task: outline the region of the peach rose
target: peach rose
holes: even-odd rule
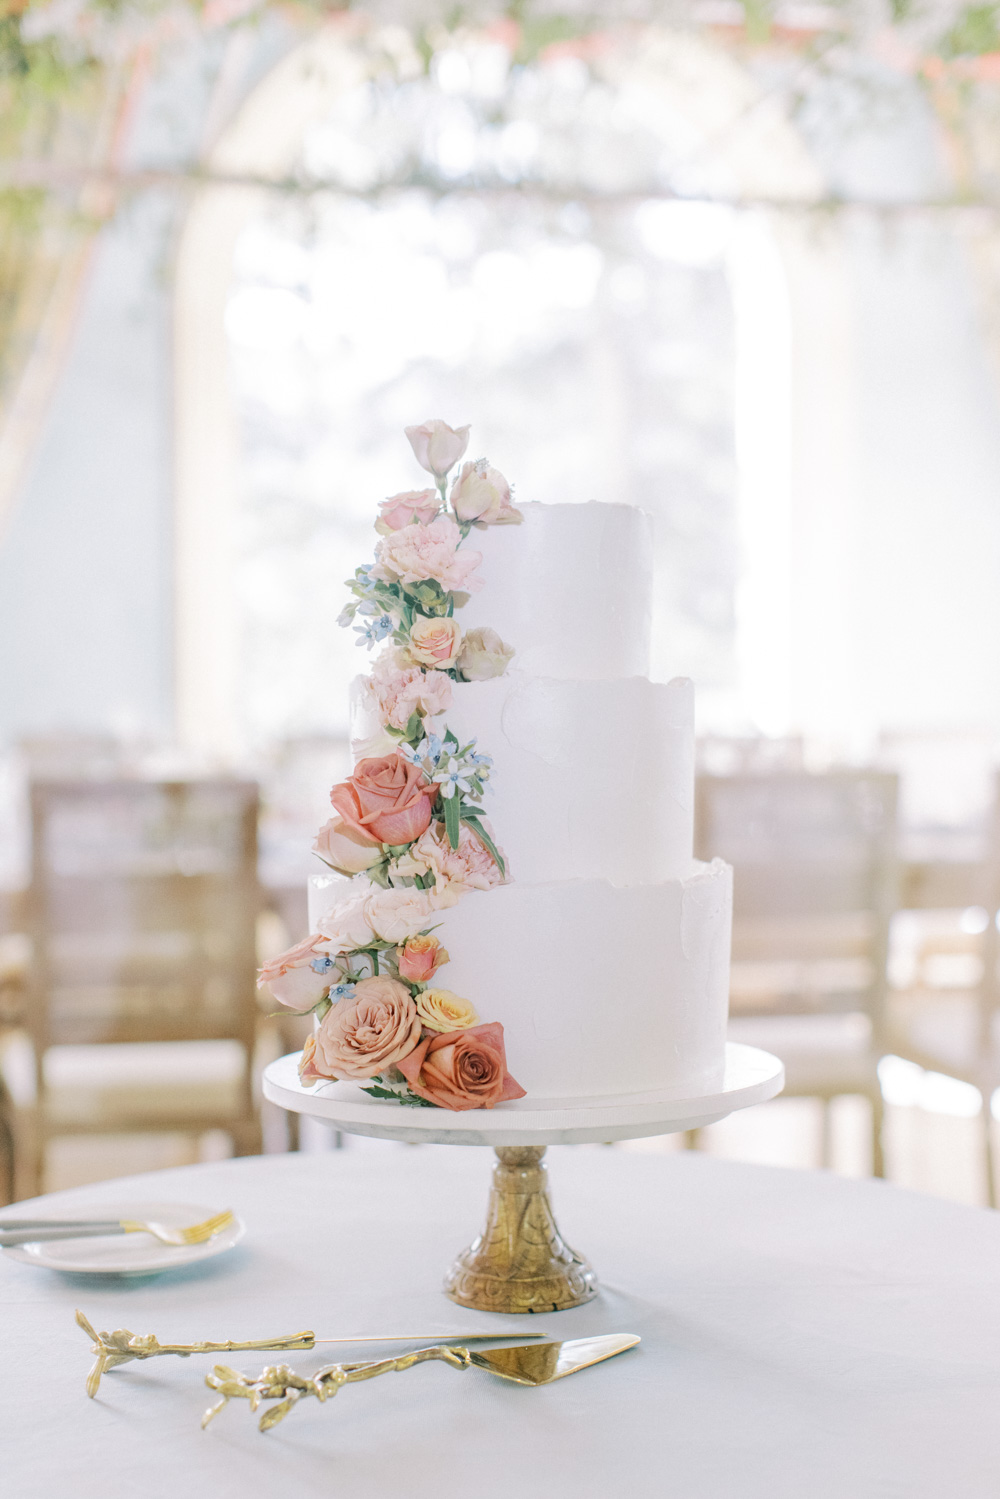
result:
[[[504,476],[484,459],[464,465],[452,489],[450,497],[451,503],[460,520],[467,522],[472,521],[485,525],[519,523],[523,520],[523,514],[512,505],[510,486]]]
[[[401,977],[413,983],[428,983],[438,968],[449,961],[448,953],[441,945],[439,939],[432,934],[413,936],[407,939],[398,956],[398,968]]]
[[[383,536],[412,524],[429,524],[440,511],[440,500],[433,488],[420,491],[402,492],[379,503],[380,514],[375,524],[376,531]]]
[[[315,1034],[315,1056],[313,1065],[321,1075],[349,1080],[364,1081],[401,1062],[420,1040],[420,1023],[413,1000],[405,985],[389,977],[380,976],[359,980],[352,997],[343,999],[326,1013]]]
[[[431,923],[438,908],[431,893],[414,887],[401,887],[390,889],[376,889],[366,898],[364,907],[365,917],[375,934],[384,941],[392,943],[404,942]]]
[[[410,630],[408,645],[409,653],[415,661],[423,665],[443,669],[453,666],[462,646],[462,631],[455,618],[437,618],[417,617]]]
[[[472,1004],[467,1000],[446,989],[426,989],[418,994],[415,999],[416,1007],[424,1028],[440,1033],[449,1033],[475,1026],[479,1018]]]
[[[498,1102],[525,1096],[525,1092],[507,1072],[502,1024],[493,1022],[468,1029],[436,1035],[422,1042],[397,1063],[412,1091],[436,1105],[455,1111],[493,1107]],[[339,1004],[330,1014],[336,1014]]]
[[[445,591],[469,591],[481,587],[482,580],[473,576],[482,560],[482,553],[459,549],[462,538],[458,525],[449,515],[441,515],[427,525],[410,525],[383,537],[376,545],[376,563],[372,566],[369,577],[382,581],[409,584],[435,579]]]
[[[287,1007],[302,1012],[308,1011],[325,995],[333,980],[327,939],[319,933],[309,936],[282,954],[266,962],[258,972],[258,989],[267,986],[274,998]]]
[[[416,426],[411,426],[404,429],[418,462],[424,469],[438,477],[445,475],[464,454],[468,445],[470,427],[466,425],[455,430],[441,420],[432,420]]]
[[[506,644],[492,627],[476,627],[466,632],[461,651],[454,665],[466,681],[482,681],[503,675],[515,653],[514,648]]]
[[[351,777],[332,788],[330,798],[335,810],[350,828],[383,844],[404,845],[418,838],[430,824],[432,806],[439,789],[427,780],[422,770],[397,754],[360,761]]]
[[[320,829],[311,849],[328,865],[342,873],[353,874],[362,872],[380,861],[383,856],[380,844],[351,828],[339,817],[334,817]]]
[[[298,1073],[300,1081],[304,1086],[322,1080],[330,1080],[327,1076],[318,1070],[316,1063],[316,1047],[315,1036],[311,1034],[305,1040],[298,1064]]]
[[[349,953],[367,947],[372,943],[374,935],[365,917],[365,900],[371,888],[370,880],[359,880],[344,885],[343,895],[316,923],[318,931],[326,943],[328,951],[337,954]]]

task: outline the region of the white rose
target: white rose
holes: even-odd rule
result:
[[[330,953],[342,954],[369,946],[373,940],[374,934],[365,912],[366,900],[372,883],[366,880],[361,890],[355,888],[362,881],[352,881],[344,898],[338,901],[317,923],[317,929],[320,935],[327,939]]]
[[[489,627],[476,627],[466,633],[461,652],[454,664],[466,681],[482,681],[503,675],[515,653],[514,648],[504,642],[496,631]]]
[[[391,889],[375,889],[364,902],[365,919],[376,934],[386,942],[400,943],[415,935],[429,925],[437,908],[430,894],[415,887],[404,887]]]

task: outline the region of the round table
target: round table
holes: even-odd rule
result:
[[[467,1235],[470,1193],[486,1193],[479,1151],[384,1144],[323,1154],[255,1158],[154,1173],[46,1198],[70,1211],[123,1198],[185,1200],[235,1208],[248,1224],[246,1238],[233,1253],[155,1279],[106,1281],[58,1275],[0,1258],[4,1379],[2,1441],[4,1492],[14,1499],[240,1496],[439,1499],[455,1493],[483,1499],[608,1499],[622,1492],[640,1499],[925,1499],[995,1499],[1000,1478],[1000,1216],[868,1182],[723,1162],[698,1154],[647,1154],[597,1146],[553,1147],[556,1210],[569,1238],[586,1243],[602,1279],[601,1295],[583,1307],[530,1321],[559,1339],[612,1330],[642,1334],[641,1347],[544,1389],[528,1389],[434,1363],[345,1391],[329,1405],[306,1401],[269,1435],[259,1435],[247,1404],[234,1402],[203,1434],[199,1426],[211,1356],[135,1363],[107,1374],[95,1402],[83,1393],[91,1353],[72,1315],[80,1306],[98,1329],[124,1327],[171,1341],[259,1337],[308,1329],[324,1334],[482,1328],[485,1314],[453,1306],[439,1290],[439,1270]],[[306,1374],[334,1355],[320,1349],[287,1357]],[[254,1372],[280,1355],[231,1354],[234,1367]]]

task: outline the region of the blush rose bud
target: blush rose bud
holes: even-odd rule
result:
[[[515,653],[514,648],[506,644],[495,630],[489,627],[478,627],[468,631],[464,638],[462,649],[454,664],[465,681],[483,681],[503,675]]]
[[[342,873],[353,874],[365,871],[380,861],[383,856],[381,845],[348,826],[341,817],[334,817],[320,829],[312,846],[312,851],[327,864]]]
[[[456,514],[462,522],[477,522],[484,525],[520,523],[524,517],[512,504],[510,488],[505,476],[482,459],[465,463],[452,489],[450,499]]]
[[[411,426],[404,429],[419,464],[427,471],[441,478],[462,458],[468,445],[470,427],[467,425],[454,430],[442,420],[432,420],[417,426]]]
[[[379,506],[379,516],[375,523],[375,529],[381,535],[386,535],[412,524],[426,525],[433,521],[440,511],[440,499],[432,488],[420,491],[407,491],[385,499]]]
[[[398,961],[398,969],[401,977],[413,983],[428,983],[438,968],[449,961],[449,955],[435,936],[429,934],[411,937],[399,952]]]

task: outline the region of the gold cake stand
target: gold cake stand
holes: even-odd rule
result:
[[[544,1152],[549,1144],[602,1143],[700,1128],[775,1096],[783,1087],[784,1073],[778,1058],[750,1046],[729,1043],[721,1082],[714,1091],[686,1098],[653,1093],[574,1101],[522,1099],[484,1110],[455,1114],[440,1109],[409,1109],[370,1098],[354,1085],[336,1082],[306,1089],[298,1082],[298,1054],[280,1058],[264,1071],[264,1097],[286,1109],[321,1119],[335,1129],[367,1136],[408,1142],[491,1146],[497,1155],[484,1230],[459,1256],[445,1276],[444,1291],[454,1302],[479,1310],[519,1314],[564,1310],[587,1302],[598,1293],[597,1277],[586,1259],[563,1242],[550,1203]]]

